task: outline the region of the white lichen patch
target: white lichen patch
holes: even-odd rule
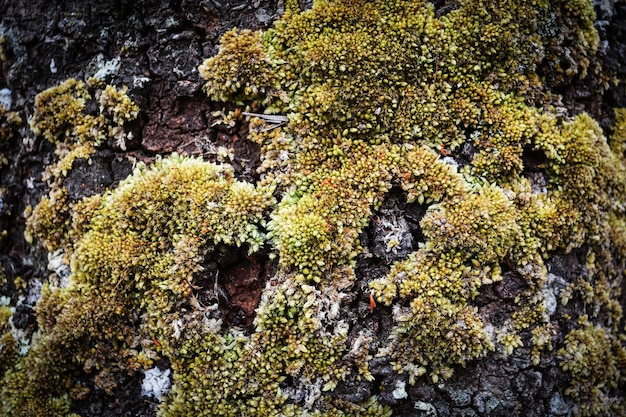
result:
[[[406,386],[406,382],[398,380],[396,384],[395,388],[392,393],[393,398],[398,399],[396,400],[404,399],[408,397],[408,395],[405,388]]]
[[[155,398],[157,401],[161,401],[162,397],[169,391],[171,385],[170,376],[170,369],[162,370],[156,367],[155,367],[143,372],[145,376],[142,385],[142,396]]]
[[[25,356],[31,348],[30,339],[24,330],[16,327],[13,322],[13,317],[12,315],[8,322],[9,326],[9,330],[12,338],[17,342],[18,346],[17,352],[21,356]],[[15,312],[15,308],[11,308],[11,312],[13,313]],[[18,303],[19,305],[22,300],[19,300]]]
[[[566,285],[565,281],[562,277],[549,273],[547,282],[541,290],[542,300],[547,312],[551,317],[555,313],[558,305],[558,298],[561,291]]]
[[[25,303],[30,306],[34,306],[41,297],[41,290],[43,286],[42,280],[34,279],[29,281],[28,293],[25,299]]]
[[[117,57],[111,60],[107,61],[104,60],[104,56],[102,54],[98,54],[96,58],[90,64],[92,71],[94,71],[93,77],[100,80],[104,81],[109,77],[117,74],[120,68],[120,57]]]
[[[422,412],[421,415],[428,417],[434,417],[438,415],[436,409],[433,404],[421,401],[417,401],[414,405],[415,409]]]
[[[0,296],[0,307],[5,306],[9,306],[10,304],[10,297],[4,296]]]
[[[69,267],[64,260],[65,256],[65,252],[62,250],[58,250],[48,254],[48,270],[52,271],[58,275],[59,281],[59,286],[64,289],[69,283],[69,276],[71,272]]]
[[[11,108],[12,103],[11,90],[7,88],[3,88],[1,89],[0,90],[0,106],[3,107],[8,110]]]

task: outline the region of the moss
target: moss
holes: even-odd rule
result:
[[[30,122],[30,127],[34,133],[57,145],[56,152],[60,160],[55,166],[49,167],[48,174],[51,178],[65,177],[71,168],[73,161],[78,158],[85,159],[95,151],[95,147],[105,140],[114,139],[124,150],[126,135],[123,129],[124,123],[135,119],[138,114],[138,108],[126,94],[126,86],[118,90],[114,86],[106,85],[96,79],[90,79],[87,83],[70,78],[59,85],[48,89],[38,94],[35,99],[35,110]],[[91,109],[97,105],[98,111]]]
[[[23,121],[17,112],[10,111],[0,104],[0,152],[3,152],[9,148],[12,144],[12,143],[18,136],[17,130],[21,126]],[[0,167],[9,163],[4,153],[0,153]],[[0,56],[1,58],[1,51]]]
[[[82,368],[89,373],[101,374],[110,363],[124,367],[124,356],[116,352],[122,343],[132,341],[121,335],[132,338],[130,330],[124,323],[130,323],[132,319],[116,310],[122,308],[112,300],[74,297],[57,289],[43,294],[37,308],[38,313],[42,315],[59,313],[55,316],[47,316],[48,324],[40,322],[40,328],[44,330],[34,337],[33,344],[25,357],[19,359],[4,375],[0,396],[3,398],[2,413],[8,416],[64,416],[71,415],[69,411],[71,402],[70,393]],[[85,343],[92,346],[88,349],[84,348]],[[107,326],[109,320],[117,322]]]
[[[396,370],[408,372],[411,383],[429,370],[434,382],[438,380],[440,375],[449,378],[455,365],[462,364],[485,355],[495,348],[475,307],[468,303],[477,293],[482,284],[500,279],[497,267],[493,272],[490,267],[479,267],[465,266],[463,258],[454,254],[435,254],[427,250],[422,249],[411,256],[407,261],[395,263],[387,277],[372,282],[371,286],[377,300],[389,304],[399,296],[410,299],[410,308],[405,311],[401,309],[394,310],[394,319],[399,323],[386,349],[378,354],[388,355],[395,359]]]
[[[162,278],[174,293],[187,293],[191,290],[189,279],[199,266],[200,252],[206,238],[210,238],[212,242],[238,246],[247,245],[252,253],[263,243],[263,233],[255,224],[261,223],[263,213],[272,201],[267,189],[256,190],[253,185],[235,181],[232,167],[211,165],[196,159],[189,159],[174,155],[168,159],[158,160],[150,170],[142,167],[138,168],[130,179],[121,183],[112,194],[100,200],[87,226],[79,224],[74,227],[84,229],[75,241],[73,267],[78,276],[87,280],[105,279],[114,285],[136,273],[148,280]],[[111,233],[112,221],[119,232]],[[177,207],[177,214],[172,213],[172,207]],[[95,280],[92,285],[100,285]],[[155,264],[155,257],[160,259]]]
[[[44,242],[50,252],[68,245],[72,238],[70,228],[73,201],[69,201],[67,192],[62,185],[62,179],[66,177],[77,159],[89,159],[104,140],[113,139],[125,149],[124,145],[127,135],[123,129],[124,123],[135,119],[138,114],[138,108],[126,94],[126,88],[118,89],[110,85],[105,86],[97,80],[91,80],[87,83],[73,79],[69,79],[59,85],[46,90],[36,96],[34,114],[30,121],[30,126],[33,132],[56,145],[55,152],[59,159],[56,163],[47,167],[44,177],[50,187],[49,195],[43,198],[37,206],[26,211],[27,227],[25,233],[27,241],[32,241],[34,235]],[[96,114],[87,107],[99,105],[99,109]]]
[[[565,393],[577,401],[578,407],[577,414],[583,416],[608,415],[621,415],[625,413],[623,401],[619,396],[620,392],[618,387],[623,386],[625,376],[623,371],[626,366],[626,350],[620,341],[605,327],[591,324],[586,316],[582,316],[578,321],[580,327],[566,334],[566,346],[558,351],[561,367],[572,375],[573,382],[571,386]]]
[[[579,298],[581,290],[594,289],[586,306],[590,324],[576,322],[561,354],[563,368],[572,374],[571,395],[585,414],[587,393],[613,397],[625,374],[619,342],[621,311],[615,303],[624,268],[624,177],[620,114],[610,148],[597,123],[586,114],[566,118],[554,111],[551,88],[576,76],[584,78],[598,43],[591,1],[487,2],[467,0],[439,19],[430,3],[399,1],[317,1],[309,11],[299,12],[291,1],[283,18],[265,32],[234,30],[224,36],[219,53],[199,66],[207,94],[214,100],[237,103],[249,111],[267,113],[250,120],[250,137],[262,150],[261,181],[255,185],[235,180],[232,168],[175,155],[139,169],[116,189],[71,205],[49,198],[33,211],[28,227],[52,249],[63,246],[72,265],[68,288],[48,287],[38,305],[41,334],[30,355],[7,374],[4,392],[20,415],[27,403],[16,399],[16,385],[55,387],[41,401],[68,401],[67,393],[85,394],[74,385],[77,375],[87,374],[102,389],[114,391],[115,372],[135,372],[160,356],[171,364],[174,385],[159,409],[160,416],[215,415],[390,415],[374,398],[358,404],[340,400],[329,393],[348,380],[373,379],[368,364],[375,355],[386,358],[413,383],[427,374],[433,382],[452,377],[455,369],[499,350],[508,355],[521,346],[530,347],[534,364],[554,348],[554,329],[549,303],[549,278],[545,263],[551,256],[586,251],[589,260],[580,282],[566,291]],[[426,213],[420,223],[424,238],[407,257],[393,262],[387,275],[370,282],[374,302],[393,307],[388,338],[355,333],[341,318],[356,284],[355,258],[361,252],[361,234],[394,185],[404,192],[407,204],[419,205]],[[82,82],[70,81],[39,96],[31,128],[50,141],[67,144],[69,162],[57,165],[50,178],[60,178],[74,157],[85,157],[104,135],[115,135],[136,112],[121,90],[99,86],[94,96]],[[251,254],[265,247],[277,261],[277,269],[265,288],[251,332],[224,325],[216,304],[204,305],[194,296],[206,264],[218,249],[243,245]],[[503,312],[503,324],[495,324],[479,309],[475,298],[490,284],[519,277],[514,308]],[[589,391],[581,376],[590,372],[571,349],[583,348],[609,363],[617,385],[594,381]],[[95,96],[102,106],[98,115],[85,115],[85,103]],[[541,155],[535,167],[528,160],[528,154]],[[267,126],[268,114],[281,124]],[[615,410],[623,406],[623,398],[615,398]],[[54,362],[61,370],[51,375]]]
[[[34,235],[44,241],[48,251],[53,252],[58,249],[67,244],[69,239],[70,211],[66,188],[58,188],[50,191],[48,197],[43,197],[34,209],[28,207],[24,214],[27,218],[27,227],[25,231],[25,240],[32,243]]]
[[[185,327],[180,338],[166,343],[172,358],[177,358],[174,364],[174,386],[169,399],[162,410],[162,415],[173,416],[182,416],[191,414],[206,415],[300,415],[312,406],[312,401],[336,384],[346,371],[340,363],[341,346],[345,342],[347,327],[339,323],[321,339],[318,334],[322,324],[318,316],[325,310],[320,292],[310,287],[294,288],[288,279],[276,291],[266,294],[255,321],[256,331],[250,338],[232,331],[224,335],[217,334],[214,323],[203,326],[203,335],[199,337],[188,334],[199,330]],[[280,390],[286,378],[292,378],[300,391],[311,397],[303,407],[288,402],[289,394]],[[333,408],[331,402],[322,400],[318,406],[328,410]],[[378,415],[385,415],[385,411],[380,407]],[[335,415],[345,415],[337,410]],[[361,408],[352,404],[356,411]]]
[[[543,259],[556,251],[569,251],[610,232],[611,213],[621,216],[623,210],[610,204],[622,191],[624,180],[620,161],[610,151],[596,123],[584,114],[564,122],[545,105],[545,110],[527,103],[549,104],[551,94],[538,75],[538,64],[547,62],[553,71],[548,81],[557,84],[576,73],[584,77],[598,42],[591,4],[498,2],[492,5],[469,1],[439,20],[430,6],[416,2],[366,3],[320,2],[307,13],[290,14],[257,40],[255,52],[265,63],[237,91],[251,89],[256,95],[228,94],[227,100],[243,102],[269,113],[288,113],[288,125],[267,131],[254,119],[252,139],[263,147],[265,179],[288,191],[273,215],[270,227],[282,268],[294,268],[315,282],[324,282],[327,266],[347,263],[359,249],[357,238],[363,223],[395,181],[407,192],[407,201],[430,205],[421,225],[427,242],[414,256],[393,266],[389,276],[371,283],[376,299],[389,304],[398,297],[412,299],[410,314],[397,311],[398,331],[387,352],[398,357],[399,368],[449,376],[451,367],[481,356],[494,347],[471,302],[483,286],[501,280],[501,265],[509,264],[526,280],[529,289],[519,296],[519,311],[539,312],[531,315],[513,314],[508,323],[518,332],[531,328],[535,361],[540,351],[552,349],[548,314],[542,313],[542,290],[548,277]],[[244,50],[229,35],[217,56],[205,61],[203,74],[209,93],[221,79],[236,79],[240,70],[227,64]],[[547,157],[545,191],[536,192],[524,173],[524,152],[531,148]],[[465,332],[444,332],[427,338],[429,320],[449,329],[434,306],[445,306],[451,317],[463,317]],[[475,149],[470,162],[461,172],[437,159],[437,152],[454,157],[464,143]],[[360,168],[377,160],[368,173],[386,173],[378,180],[370,181],[365,190],[382,184],[381,193],[367,195],[351,194],[362,180]],[[454,345],[447,335],[457,336],[462,350],[444,360],[437,355],[443,346]],[[520,344],[519,335],[502,339],[506,351]],[[576,67],[566,62],[569,52],[578,56]],[[346,222],[345,200],[354,219]],[[552,41],[558,32],[564,42],[559,46]],[[512,16],[534,16],[523,23]],[[276,73],[283,73],[280,84],[273,82]],[[343,173],[347,166],[351,171],[348,182]],[[257,85],[267,86],[259,97]]]
[[[7,40],[5,36],[0,36],[0,61],[5,62],[7,61],[7,55],[6,48]]]
[[[11,326],[10,321],[14,312],[14,308],[4,304],[4,296],[0,305],[0,355],[0,375],[3,375],[13,362],[17,361],[18,343],[11,333]]]
[[[36,112],[30,122],[31,129],[36,135],[40,135],[49,141],[54,143],[60,138],[71,137],[75,126],[93,125],[99,122],[92,117],[84,117],[84,112],[86,107],[86,103],[91,97],[84,83],[73,79],[69,79],[57,87],[51,88],[37,95],[35,102],[35,106]],[[93,138],[87,137],[81,137],[81,143]],[[76,117],[79,123],[74,122]],[[91,129],[84,129],[88,131]]]
[[[331,156],[325,163],[321,163],[306,175],[300,174],[294,181],[296,188],[290,195],[282,200],[268,225],[282,264],[286,268],[294,266],[306,277],[318,281],[333,268],[349,262],[358,254],[358,236],[371,213],[371,206],[379,205],[385,192],[390,188],[391,173],[384,167],[391,164],[391,151],[383,145],[369,149],[363,142],[353,143],[354,149],[345,151],[332,149],[333,153],[339,152],[341,156]]]
[[[213,78],[217,82],[208,82],[204,87],[208,94],[215,100],[225,101],[229,98],[236,97],[236,101],[256,99],[267,95],[271,95],[274,89],[279,83],[278,78],[283,74],[279,74],[274,71],[275,65],[268,52],[261,47],[262,41],[262,33],[246,30],[233,29],[223,35],[221,40],[222,48],[236,52],[222,61],[219,66],[208,61],[199,67],[199,74],[205,78]],[[249,83],[254,78],[255,84]],[[264,74],[260,78],[259,74]]]
[[[610,145],[613,152],[617,155],[623,155],[626,150],[625,146],[626,142],[626,108],[615,108],[614,111],[616,120],[614,125],[613,132],[610,138]]]
[[[7,374],[6,379],[10,382],[3,391],[3,397],[12,398],[13,409],[5,415],[23,415],[29,406],[30,397],[15,389],[17,381],[33,389],[45,389],[49,396],[41,401],[56,401],[73,386],[74,379],[82,370],[92,377],[96,385],[108,392],[115,388],[109,369],[131,372],[142,363],[138,335],[150,341],[156,333],[162,341],[166,353],[171,334],[160,336],[161,330],[149,326],[151,318],[169,314],[191,295],[194,277],[203,269],[201,262],[210,245],[222,243],[248,247],[255,252],[264,238],[258,226],[267,207],[273,201],[266,190],[256,190],[254,186],[235,181],[232,169],[174,155],[168,159],[157,161],[152,168],[138,167],[133,176],[105,196],[84,201],[74,219],[78,223],[71,225],[74,238],[67,248],[71,254],[72,272],[68,288],[46,287],[37,305],[40,335],[22,367]],[[142,314],[146,315],[145,324],[137,318]]]
[[[487,264],[498,263],[509,252],[515,241],[520,239],[520,231],[516,223],[516,215],[513,205],[501,188],[490,186],[477,188],[476,193],[468,193],[464,198],[447,200],[437,206],[432,205],[421,223],[422,228],[427,241],[425,249],[434,254],[440,256],[446,253],[458,254],[462,257],[461,261],[472,260],[481,264]]]

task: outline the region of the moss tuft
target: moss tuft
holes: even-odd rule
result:
[[[626,258],[622,113],[609,146],[597,123],[584,113],[572,118],[556,113],[551,89],[573,77],[585,77],[597,45],[592,2],[575,0],[522,2],[465,0],[444,17],[436,17],[433,5],[417,1],[319,0],[308,11],[298,12],[292,0],[284,17],[265,33],[234,29],[223,37],[220,52],[198,67],[210,98],[243,106],[251,113],[250,138],[262,148],[261,182],[255,185],[235,180],[232,168],[174,155],[138,169],[114,191],[67,205],[59,188],[33,211],[28,229],[54,249],[63,246],[71,263],[70,285],[65,288],[47,287],[38,306],[41,334],[26,359],[6,372],[2,394],[12,400],[14,414],[23,414],[28,402],[17,399],[16,386],[52,388],[40,401],[67,404],[69,391],[75,397],[85,394],[75,386],[77,375],[87,374],[98,388],[114,390],[115,372],[135,372],[161,356],[171,364],[174,385],[159,409],[160,416],[391,415],[375,398],[357,403],[340,400],[332,392],[347,380],[373,379],[368,363],[375,355],[386,358],[413,383],[427,374],[433,382],[452,377],[455,369],[499,349],[506,355],[525,345],[536,365],[556,344],[550,278],[545,263],[553,256],[579,251],[588,257],[583,277],[562,293],[575,298],[592,287],[584,306],[589,319],[560,323],[573,327],[560,354],[562,367],[573,376],[568,394],[578,402],[581,414],[607,411],[585,395],[612,401],[610,410],[621,410],[624,399],[615,396],[626,374],[618,324],[623,314],[616,303]],[[420,223],[423,238],[408,256],[389,265],[389,274],[370,282],[373,300],[392,307],[392,328],[381,336],[354,331],[342,318],[356,283],[355,259],[362,251],[361,234],[394,185],[403,191],[407,202],[426,211]],[[137,114],[122,90],[88,86],[72,80],[39,96],[31,126],[37,134],[68,149],[49,176],[59,179],[75,157],[86,157],[103,136],[119,134],[122,124]],[[277,260],[277,269],[266,286],[250,333],[224,324],[215,304],[203,305],[194,294],[205,267],[220,248],[243,246],[251,253],[266,247]],[[522,284],[498,324],[478,308],[476,299],[487,286],[514,277]],[[591,374],[576,353],[581,349],[607,365],[613,383]],[[92,96],[101,104],[99,114],[85,114]]]

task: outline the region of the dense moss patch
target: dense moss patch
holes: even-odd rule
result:
[[[174,155],[137,170],[114,190],[68,205],[59,187],[32,212],[29,231],[53,249],[63,249],[72,268],[67,287],[47,285],[37,306],[40,332],[29,354],[5,372],[2,395],[10,400],[3,411],[9,415],[25,415],[33,409],[66,413],[71,400],[86,394],[76,383],[77,375],[88,374],[100,389],[113,390],[116,372],[139,372],[162,358],[171,366],[173,386],[158,410],[161,416],[318,415],[391,415],[376,397],[349,400],[334,394],[338,386],[355,381],[372,381],[371,360],[383,358],[412,385],[426,374],[433,383],[452,378],[456,369],[487,355],[508,355],[525,345],[536,365],[555,348],[555,306],[546,262],[553,256],[579,250],[588,258],[584,273],[561,293],[563,302],[585,299],[578,317],[560,317],[568,333],[558,354],[561,367],[572,375],[571,395],[581,416],[622,413],[625,366],[618,296],[626,258],[624,232],[626,181],[623,159],[623,110],[610,143],[589,115],[566,116],[556,110],[551,88],[568,79],[587,75],[598,41],[591,2],[462,1],[456,9],[439,18],[430,3],[399,1],[319,1],[303,13],[290,1],[282,19],[266,32],[234,30],[224,35],[219,53],[198,67],[212,100],[235,103],[251,114],[249,139],[259,144],[263,155],[258,185],[235,180],[232,168]],[[355,259],[368,249],[361,247],[361,234],[394,186],[404,193],[407,203],[420,205],[426,213],[420,223],[424,240],[411,247],[408,256],[391,264],[387,275],[369,281],[371,316],[379,304],[391,307],[391,328],[375,333],[342,319],[356,286]],[[264,250],[277,260],[277,268],[266,284],[252,330],[226,326],[218,310],[219,296],[208,306],[196,296],[202,274],[219,251],[239,246],[251,253]],[[71,143],[75,154],[93,123],[104,136],[119,134],[124,122],[137,113],[121,91],[106,87],[99,97],[110,97],[98,116],[67,117],[67,110],[81,116],[88,93],[80,82],[70,81],[57,90],[41,93],[31,128],[46,139]],[[476,301],[487,287],[515,276],[522,283],[500,321],[491,323]],[[598,372],[612,378],[593,378],[576,351],[592,353]],[[385,240],[388,252],[402,244],[392,229]],[[50,173],[58,177],[71,167],[71,160]],[[529,166],[527,154],[541,155],[541,164]],[[589,400],[589,393],[601,393],[601,400]],[[40,388],[50,395],[35,398]],[[117,130],[101,131],[112,123]]]

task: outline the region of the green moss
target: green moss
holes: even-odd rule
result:
[[[91,79],[86,83],[70,78],[59,85],[48,89],[37,95],[35,99],[35,110],[30,122],[30,127],[34,133],[57,145],[56,153],[59,157],[57,164],[49,168],[48,173],[49,178],[56,178],[67,175],[75,159],[79,158],[86,159],[95,151],[95,147],[105,140],[114,139],[121,148],[125,149],[126,134],[123,129],[124,123],[135,119],[138,114],[138,108],[127,95],[125,87],[119,90],[110,85],[106,85],[95,79]],[[98,112],[92,115],[87,109],[88,105],[98,106]]]
[[[0,61],[2,62],[6,62],[7,60],[7,55],[6,48],[7,40],[5,36],[0,36]]]
[[[250,337],[233,330],[222,333],[220,322],[207,316],[203,310],[188,307],[193,300],[194,277],[202,270],[204,260],[218,243],[247,246],[255,252],[264,238],[258,226],[272,201],[270,190],[235,181],[232,168],[175,156],[157,161],[151,169],[140,168],[115,190],[101,198],[86,200],[80,218],[88,218],[87,224],[74,225],[77,238],[72,248],[72,273],[69,287],[65,289],[47,287],[38,305],[42,335],[26,360],[29,376],[37,376],[39,386],[71,386],[72,379],[81,369],[92,376],[97,386],[109,391],[116,387],[102,384],[113,366],[120,371],[132,371],[142,363],[136,339],[159,340],[159,345],[150,347],[172,363],[174,387],[160,413],[167,416],[186,415],[298,415],[308,409],[286,402],[287,396],[281,393],[280,383],[288,376],[299,379],[302,391],[314,386],[313,399],[336,384],[355,363],[341,358],[341,352],[347,336],[347,326],[337,320],[339,293],[334,304],[321,295],[336,292],[333,288],[323,292],[310,286],[294,286],[295,278],[288,275],[263,301],[256,318],[256,332]],[[387,411],[370,402],[361,406],[349,405],[357,412],[387,415]],[[333,400],[329,399],[317,405],[318,410],[334,410]],[[54,366],[57,371],[53,380],[46,374]],[[81,328],[72,328],[70,322],[82,322]],[[320,329],[332,327],[320,338]],[[15,410],[21,410],[26,405],[18,403]],[[19,372],[10,378],[25,378]],[[344,415],[337,409],[335,415]]]
[[[225,58],[222,66],[216,67],[206,63],[198,68],[200,75],[206,78],[211,77],[215,82],[209,81],[204,87],[207,93],[215,100],[225,101],[236,96],[237,101],[261,98],[272,93],[274,89],[279,83],[279,74],[274,71],[275,66],[267,51],[262,48],[262,33],[246,30],[232,29],[221,38],[222,48],[232,50],[233,54]],[[254,84],[249,83],[251,79],[255,80]]]
[[[88,126],[96,125],[100,122],[99,118],[90,117],[84,115],[86,103],[91,97],[84,83],[73,79],[69,79],[56,87],[48,89],[37,95],[35,102],[36,112],[30,122],[31,129],[36,135],[40,135],[53,143],[62,138],[74,136],[75,126]],[[81,137],[81,142],[85,142],[94,137]],[[86,128],[85,131],[89,132],[92,129]]]
[[[66,188],[57,188],[51,190],[47,196],[42,198],[35,208],[27,208],[24,214],[27,219],[27,227],[25,231],[25,238],[27,242],[32,243],[35,235],[44,242],[48,251],[53,252],[58,249],[67,244],[69,240],[70,210]]]
[[[263,242],[264,235],[255,224],[262,224],[262,215],[272,201],[267,188],[257,190],[253,185],[235,181],[232,167],[215,165],[174,155],[168,159],[158,160],[150,170],[140,166],[127,181],[122,182],[114,192],[101,199],[97,208],[87,208],[92,216],[78,216],[89,221],[87,225],[74,225],[83,230],[74,243],[73,269],[78,278],[101,288],[99,280],[105,279],[112,287],[137,274],[145,283],[157,278],[165,281],[161,284],[175,293],[189,293],[191,286],[190,279],[200,266],[202,248],[208,239],[214,243],[249,247],[250,252],[256,251]]]
[[[565,347],[558,351],[561,367],[572,375],[573,382],[571,387],[566,390],[566,394],[576,400],[579,407],[577,414],[583,416],[610,415],[621,415],[625,414],[623,400],[620,396],[619,387],[624,385],[626,376],[623,371],[626,366],[626,350],[620,341],[605,327],[591,324],[586,316],[582,316],[578,321],[580,327],[568,333]]]
[[[294,180],[295,190],[282,200],[274,213],[268,226],[279,255],[281,265],[287,268],[294,266],[306,277],[318,281],[336,267],[349,263],[358,254],[358,236],[371,214],[371,207],[381,204],[383,195],[390,187],[391,174],[386,167],[391,165],[391,151],[383,145],[370,148],[362,142],[352,143],[353,149],[342,151],[333,148],[330,152],[340,153],[315,166],[313,171],[304,170],[308,174],[300,173]]]
[[[475,193],[469,193],[463,198],[446,200],[437,206],[431,206],[426,216],[422,219],[421,226],[427,241],[425,249],[434,254],[440,256],[444,254],[459,254],[462,262],[469,260],[482,264],[489,264],[498,263],[509,252],[515,241],[520,239],[520,231],[516,223],[516,213],[513,205],[501,188],[492,186],[478,187]]]
[[[0,300],[0,375],[4,375],[5,371],[9,368],[11,364],[17,360],[18,343],[11,333],[11,327],[10,320],[13,316],[14,310],[10,305],[5,305],[5,300],[3,296]]]
[[[255,320],[256,331],[250,338],[232,331],[220,336],[215,328],[220,323],[209,323],[202,327],[202,336],[191,335],[199,330],[193,327],[184,326],[178,339],[169,337],[164,352],[177,360],[173,363],[174,375],[174,388],[162,411],[162,415],[173,416],[183,416],[194,414],[210,416],[217,415],[302,415],[308,410],[313,411],[313,400],[324,391],[332,388],[343,376],[346,371],[346,364],[341,363],[341,347],[345,341],[348,327],[340,323],[333,324],[335,328],[319,337],[320,325],[333,323],[327,318],[328,323],[323,323],[319,316],[326,310],[321,291],[305,286],[297,290],[287,280],[264,299]],[[303,406],[288,403],[289,395],[281,390],[281,383],[288,377],[293,378],[298,390],[312,398]],[[332,400],[320,400],[316,414],[322,409],[332,410]],[[374,404],[359,406],[353,404],[356,410],[366,410]],[[386,411],[379,407],[380,412],[373,415],[385,415]],[[345,415],[336,410],[334,415]]]
[[[617,155],[624,155],[624,151],[626,151],[626,108],[618,108],[614,109],[616,121],[614,127],[612,136],[610,138],[610,145],[613,152]]]
[[[223,79],[237,79],[239,89],[225,98],[290,116],[288,125],[267,131],[254,119],[252,139],[263,147],[266,180],[289,192],[272,216],[270,227],[282,268],[294,268],[316,282],[324,282],[328,265],[346,264],[359,249],[357,238],[365,221],[395,181],[407,192],[407,201],[430,205],[421,225],[427,242],[409,260],[395,264],[388,277],[372,282],[375,298],[388,304],[398,297],[411,299],[411,313],[397,313],[398,331],[387,352],[397,357],[399,369],[449,376],[451,367],[483,355],[494,347],[471,303],[482,287],[500,279],[501,264],[511,265],[527,282],[529,289],[519,296],[519,310],[540,312],[532,315],[514,314],[507,323],[517,332],[531,327],[535,361],[542,349],[551,350],[549,317],[541,307],[547,274],[543,259],[558,250],[566,252],[611,233],[610,217],[623,215],[623,210],[610,203],[623,193],[623,167],[609,148],[596,123],[584,114],[566,122],[550,112],[526,103],[549,104],[550,94],[537,73],[538,64],[547,62],[552,71],[547,81],[557,84],[576,73],[584,77],[598,42],[591,4],[498,2],[492,5],[469,1],[439,20],[429,5],[420,3],[322,2],[303,14],[290,14],[244,50],[229,34],[219,53],[201,66],[209,92]],[[546,154],[546,191],[536,192],[524,173],[523,154],[527,148]],[[250,79],[238,78],[239,70],[227,63],[251,47],[264,63]],[[436,158],[436,151],[454,154],[464,142],[476,150],[470,164],[460,172]],[[463,317],[465,332],[445,332],[452,323],[441,319],[434,306],[445,306],[451,317]],[[367,175],[386,174],[363,188],[382,191],[368,196],[353,191],[366,180],[361,167],[368,167]],[[446,335],[453,335],[461,349],[445,359],[438,356],[443,346],[456,346]],[[505,351],[522,344],[518,336],[502,339]],[[576,67],[566,63],[568,53],[578,56]],[[441,331],[428,329],[428,321],[440,323]],[[558,46],[552,41],[557,32],[564,42]],[[534,16],[523,23],[513,16]],[[277,73],[283,74],[279,84],[274,80]],[[256,95],[238,93],[247,89]],[[342,202],[349,201],[347,214]]]
[[[281,266],[323,283],[331,277],[327,268],[349,264],[359,249],[358,236],[371,210],[377,207],[392,184],[399,183],[410,201],[430,205],[421,225],[427,242],[407,260],[396,263],[387,277],[372,282],[375,298],[388,304],[399,298],[410,299],[410,311],[396,310],[397,329],[383,354],[397,358],[396,367],[416,377],[430,370],[432,378],[449,377],[453,367],[488,353],[495,346],[471,301],[483,287],[501,279],[501,265],[514,265],[515,272],[525,278],[529,289],[518,296],[519,314],[512,314],[504,328],[514,332],[498,340],[506,353],[523,344],[517,333],[530,328],[535,363],[543,350],[552,350],[552,330],[542,294],[548,276],[543,259],[556,251],[568,251],[613,233],[609,219],[623,216],[623,210],[610,203],[623,194],[624,179],[620,162],[610,150],[596,123],[584,114],[564,122],[555,114],[526,103],[549,104],[550,94],[537,73],[538,64],[550,66],[548,82],[556,85],[577,73],[584,78],[598,42],[591,3],[466,2],[439,20],[429,4],[399,2],[319,2],[307,13],[290,13],[251,45],[252,33],[235,40],[234,32],[224,39],[219,55],[207,60],[201,68],[209,95],[220,100],[242,102],[270,113],[286,113],[288,125],[268,131],[260,120],[252,120],[252,139],[263,147],[265,180],[288,192],[272,216],[270,227]],[[547,156],[545,191],[537,192],[524,174],[523,153],[530,148]],[[436,151],[454,156],[464,142],[476,150],[469,165],[458,174],[456,168],[437,159]],[[246,51],[254,50],[256,72],[251,74],[228,64]],[[219,84],[224,78],[238,87],[228,94]],[[577,55],[576,64],[568,63],[567,54]],[[533,16],[522,22],[514,16]],[[563,43],[553,42],[557,33]]]
[[[22,124],[22,120],[18,113],[10,111],[0,104],[0,152],[4,152],[6,150],[12,145],[12,143],[18,136],[17,130]],[[0,167],[8,164],[8,160],[4,154],[0,153]],[[1,57],[1,43],[0,45],[0,59]]]
[[[43,137],[56,145],[57,163],[47,167],[44,177],[50,187],[49,195],[43,198],[35,208],[29,208],[25,214],[27,218],[26,238],[30,243],[35,235],[45,243],[48,250],[52,252],[69,244],[73,237],[69,228],[72,214],[72,203],[62,185],[62,179],[66,177],[77,159],[89,159],[100,143],[108,139],[114,139],[124,149],[127,136],[123,129],[124,123],[135,119],[138,114],[138,108],[126,94],[126,88],[118,89],[110,85],[105,86],[94,78],[87,83],[73,79],[69,79],[59,85],[46,90],[36,96],[34,113],[29,125],[35,134]],[[94,115],[87,111],[87,104],[99,105],[98,113]]]
[[[34,389],[43,389],[50,394],[40,400],[53,402],[73,386],[75,377],[83,371],[93,378],[97,386],[109,392],[116,387],[112,385],[111,369],[130,372],[142,363],[138,334],[149,341],[156,335],[162,340],[164,352],[168,353],[170,334],[156,324],[162,315],[173,314],[191,293],[194,278],[202,268],[203,255],[215,244],[245,245],[254,252],[264,240],[258,226],[262,221],[262,214],[273,200],[266,189],[257,190],[254,186],[236,181],[232,169],[174,155],[168,159],[157,161],[152,168],[138,167],[133,175],[116,189],[102,197],[86,200],[80,205],[72,226],[74,239],[68,246],[72,263],[72,273],[68,288],[46,287],[37,306],[41,334],[21,367],[7,374],[3,397],[11,398],[12,410],[5,415],[23,415],[29,406],[30,397],[15,389],[18,382]],[[145,314],[145,320],[137,320],[140,314]],[[203,346],[191,344],[202,352]]]
[[[610,148],[597,123],[585,114],[570,118],[555,113],[550,88],[587,72],[598,41],[591,1],[528,2],[466,0],[440,19],[425,1],[317,1],[309,11],[298,12],[291,1],[283,18],[266,32],[234,30],[224,36],[219,53],[199,66],[207,94],[214,100],[237,103],[252,111],[279,115],[280,125],[268,126],[262,116],[250,119],[250,138],[262,148],[261,182],[255,185],[235,180],[232,168],[176,155],[139,169],[116,189],[68,206],[60,189],[30,215],[29,228],[52,248],[64,247],[72,264],[68,288],[47,287],[38,307],[41,336],[26,359],[7,373],[3,392],[20,411],[27,405],[16,398],[16,385],[51,388],[49,396],[37,400],[67,404],[67,394],[84,395],[75,385],[77,374],[86,373],[101,389],[114,390],[115,372],[135,372],[160,356],[170,361],[174,385],[158,411],[161,416],[216,415],[390,415],[374,398],[356,405],[326,394],[347,380],[372,379],[368,364],[374,355],[387,358],[413,383],[427,373],[433,382],[452,377],[454,370],[499,349],[506,355],[529,343],[534,364],[554,348],[555,331],[549,309],[547,259],[576,250],[588,252],[588,263],[581,281],[564,292],[580,298],[581,289],[594,288],[587,304],[590,325],[579,322],[566,341],[561,364],[572,376],[571,395],[585,414],[587,392],[611,396],[623,383],[624,367],[618,327],[622,312],[614,301],[620,287],[626,256],[624,197],[626,182],[622,160],[621,112]],[[394,185],[404,191],[407,204],[420,204],[426,213],[420,224],[424,237],[414,253],[393,263],[388,274],[369,283],[374,300],[394,307],[389,337],[378,340],[364,332],[355,336],[340,315],[354,289],[361,234]],[[225,245],[244,246],[252,253],[265,246],[277,260],[277,270],[265,289],[250,334],[228,327],[193,295],[197,279],[214,250]],[[32,129],[52,142],[72,143],[68,155],[86,157],[80,146],[101,141],[101,126],[112,126],[116,133],[136,111],[121,91],[107,87],[96,96],[102,106],[98,116],[84,115],[85,102],[93,97],[84,84],[71,80],[38,98]],[[493,331],[474,301],[485,287],[512,276],[521,278],[514,311],[503,311],[504,324]],[[589,372],[570,350],[583,347],[609,363],[617,386],[595,381],[590,392],[581,376]],[[51,177],[60,178],[73,157],[67,165],[58,165]],[[539,155],[535,166],[528,166],[527,155]],[[623,398],[615,398],[615,410],[623,406]],[[61,370],[52,376],[53,362]]]

